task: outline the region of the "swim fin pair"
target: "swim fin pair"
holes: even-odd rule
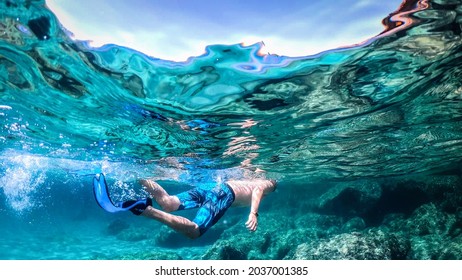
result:
[[[147,206],[152,206],[152,199],[148,198],[137,200],[131,200],[120,202],[113,203],[110,197],[109,192],[104,174],[100,173],[95,175],[93,179],[93,189],[94,195],[98,205],[103,209],[109,212],[114,213],[124,211],[131,211],[134,215],[139,215],[145,210]]]

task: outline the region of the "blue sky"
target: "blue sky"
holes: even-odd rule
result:
[[[271,0],[245,0],[223,1],[201,0],[46,0],[47,5],[56,15],[65,28],[73,33],[75,39],[91,41],[91,45],[95,47],[110,43],[132,48],[157,58],[184,62],[189,57],[203,54],[207,45],[244,43],[248,45],[264,41],[262,52],[290,56],[305,56],[344,46],[360,43],[380,33],[383,29],[381,20],[400,6],[401,0],[378,1],[374,0]]]

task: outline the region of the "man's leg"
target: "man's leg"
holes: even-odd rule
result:
[[[140,184],[144,186],[146,190],[147,191],[151,194],[156,201],[162,208],[162,209],[167,212],[177,211],[180,205],[180,202],[177,196],[172,196],[167,193],[159,184],[154,181],[150,180],[140,179]]]
[[[140,180],[140,182],[145,188],[155,199],[165,212],[150,206],[147,207],[141,215],[150,218],[152,218],[166,225],[192,239],[199,237],[201,234],[198,225],[186,218],[179,216],[166,213],[178,210],[182,203],[179,198],[179,196],[183,195],[183,202],[187,202],[186,208],[183,204],[181,209],[190,209],[199,207],[199,203],[196,200],[199,193],[191,197],[191,191],[185,192],[181,194],[172,196],[167,193],[159,184],[151,180]]]
[[[192,239],[194,239],[200,236],[200,232],[197,224],[183,217],[170,214],[160,210],[154,208],[150,206],[148,206],[141,215],[147,217],[152,218],[160,222],[165,224],[173,229],[178,232],[179,232]]]

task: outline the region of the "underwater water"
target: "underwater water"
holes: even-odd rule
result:
[[[94,49],[85,43],[71,40],[42,0],[32,1],[1,1],[0,21],[0,259],[462,259],[462,192],[461,165],[462,143],[462,53],[461,42],[462,2],[454,0],[407,0],[384,20],[384,32],[362,44],[306,57],[287,57],[260,53],[260,45],[211,45],[203,55],[181,63],[155,59],[133,50],[115,45]],[[191,186],[218,180],[267,177],[279,180],[278,190],[262,202],[259,230],[255,233],[247,233],[244,224],[248,209],[230,209],[222,220],[198,240],[187,240],[157,222],[133,216],[129,213],[109,214],[100,209],[94,200],[91,186],[93,175],[100,172],[106,173],[114,200],[130,199],[147,195],[136,181],[143,177],[160,181],[172,193],[183,191]],[[186,217],[193,217],[195,212],[185,212]]]

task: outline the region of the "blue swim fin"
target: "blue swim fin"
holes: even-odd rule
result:
[[[100,173],[101,174],[96,174],[94,178],[93,179],[93,190],[95,198],[99,206],[105,210],[109,212],[113,213],[126,210],[115,206],[111,199],[109,195],[109,191],[107,185],[104,174]]]
[[[99,206],[105,210],[112,213],[123,211],[130,211],[136,215],[140,215],[146,208],[148,206],[152,206],[152,199],[148,198],[139,200],[129,200],[129,201],[113,203],[109,195],[109,191],[107,185],[104,174],[100,173],[101,174],[96,174],[93,180],[93,190],[95,198]]]

